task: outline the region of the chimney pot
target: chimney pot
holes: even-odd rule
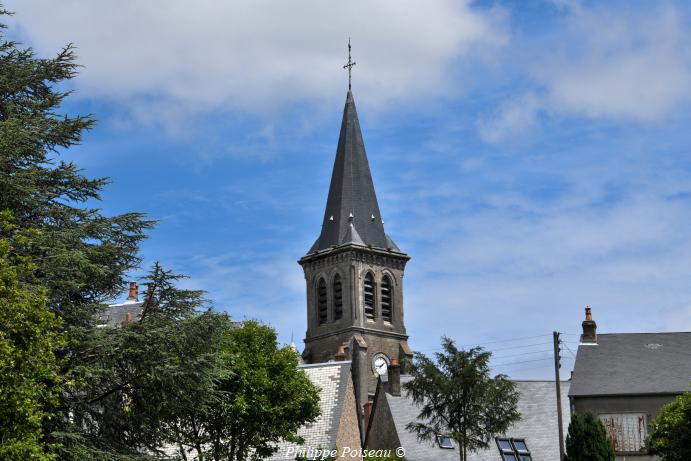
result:
[[[125,321],[127,322],[131,322],[132,320],[132,316],[130,312],[128,312],[126,313],[126,317]]]
[[[401,396],[400,385],[400,366],[396,358],[391,358],[390,363],[388,367],[388,384],[391,395],[396,396]]]
[[[138,301],[138,286],[136,281],[132,281],[129,285],[129,294],[127,300],[132,301]]]
[[[337,353],[335,357],[336,361],[345,361],[346,359],[345,349],[344,345],[340,345],[338,349]]]
[[[583,334],[581,335],[580,342],[587,344],[597,344],[597,325],[592,316],[592,312],[590,307],[586,305],[585,312],[585,319],[582,323],[582,328]]]

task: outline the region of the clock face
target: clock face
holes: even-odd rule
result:
[[[379,375],[383,375],[387,373],[388,365],[388,358],[383,354],[379,353],[373,358],[372,367],[374,372]]]

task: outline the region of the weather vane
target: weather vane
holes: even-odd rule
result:
[[[343,66],[344,69],[348,69],[348,79],[349,84],[348,86],[349,92],[351,89],[352,67],[356,66],[356,62],[352,61],[351,54],[351,46],[350,39],[349,37],[348,44],[348,60],[347,64]]]

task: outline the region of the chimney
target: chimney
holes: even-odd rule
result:
[[[125,323],[128,323],[132,321],[132,316],[130,312],[127,312],[126,315],[125,319]]]
[[[396,358],[391,358],[390,363],[388,367],[388,384],[390,392],[393,396],[401,396],[400,375],[400,366]]]
[[[131,281],[130,284],[129,291],[129,295],[127,299],[129,301],[139,301],[138,296],[138,286],[136,281]]]
[[[591,308],[588,306],[586,306],[585,311],[585,319],[582,323],[582,327],[583,333],[581,336],[580,341],[583,344],[597,344],[597,334],[596,332],[597,326],[596,322],[592,318]]]
[[[346,359],[346,357],[344,345],[340,345],[338,349],[337,353],[335,356],[335,360],[338,361],[345,361]]]
[[[373,403],[372,401],[368,401],[368,402],[364,404],[364,417],[365,433],[366,435],[370,425],[370,420]]]

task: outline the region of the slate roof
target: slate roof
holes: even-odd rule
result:
[[[300,365],[298,368],[304,371],[312,382],[320,389],[319,395],[320,399],[319,403],[321,414],[314,423],[308,424],[300,428],[297,434],[304,439],[303,447],[310,447],[314,449],[331,449],[335,447],[339,423],[348,382],[351,372],[351,361],[339,361],[323,363]],[[288,449],[291,445],[296,448],[296,444],[288,443],[282,443],[278,451],[271,457],[265,459],[273,461],[294,460],[296,455],[289,456]]]
[[[691,332],[680,332],[676,333],[641,333],[597,334],[597,344],[581,344],[578,349],[574,369],[570,396],[578,396],[634,395],[649,394],[675,394],[691,390],[689,383],[691,379]]]
[[[134,321],[141,316],[143,303],[142,301],[127,300],[123,303],[110,305],[108,307],[101,315],[99,319],[99,324],[104,327],[113,328],[119,327],[126,320],[128,312],[131,316]]]
[[[533,461],[553,461],[559,458],[555,381],[516,381],[520,396],[518,407],[523,419],[511,427],[504,437],[524,439],[531,452]],[[385,394],[401,444],[405,451],[407,461],[455,461],[459,459],[458,447],[451,449],[442,449],[435,443],[421,442],[405,428],[407,424],[416,420],[420,410],[406,395],[404,388],[400,397]],[[468,461],[501,461],[501,454],[493,441],[488,449],[468,454]],[[566,434],[570,413],[568,398],[569,382],[562,382],[561,387],[564,424],[564,433]],[[401,385],[410,380],[411,376],[401,376]]]
[[[387,250],[400,251],[385,233],[371,174],[352,92],[348,90],[342,122],[321,233],[308,254],[350,243],[376,247]]]

